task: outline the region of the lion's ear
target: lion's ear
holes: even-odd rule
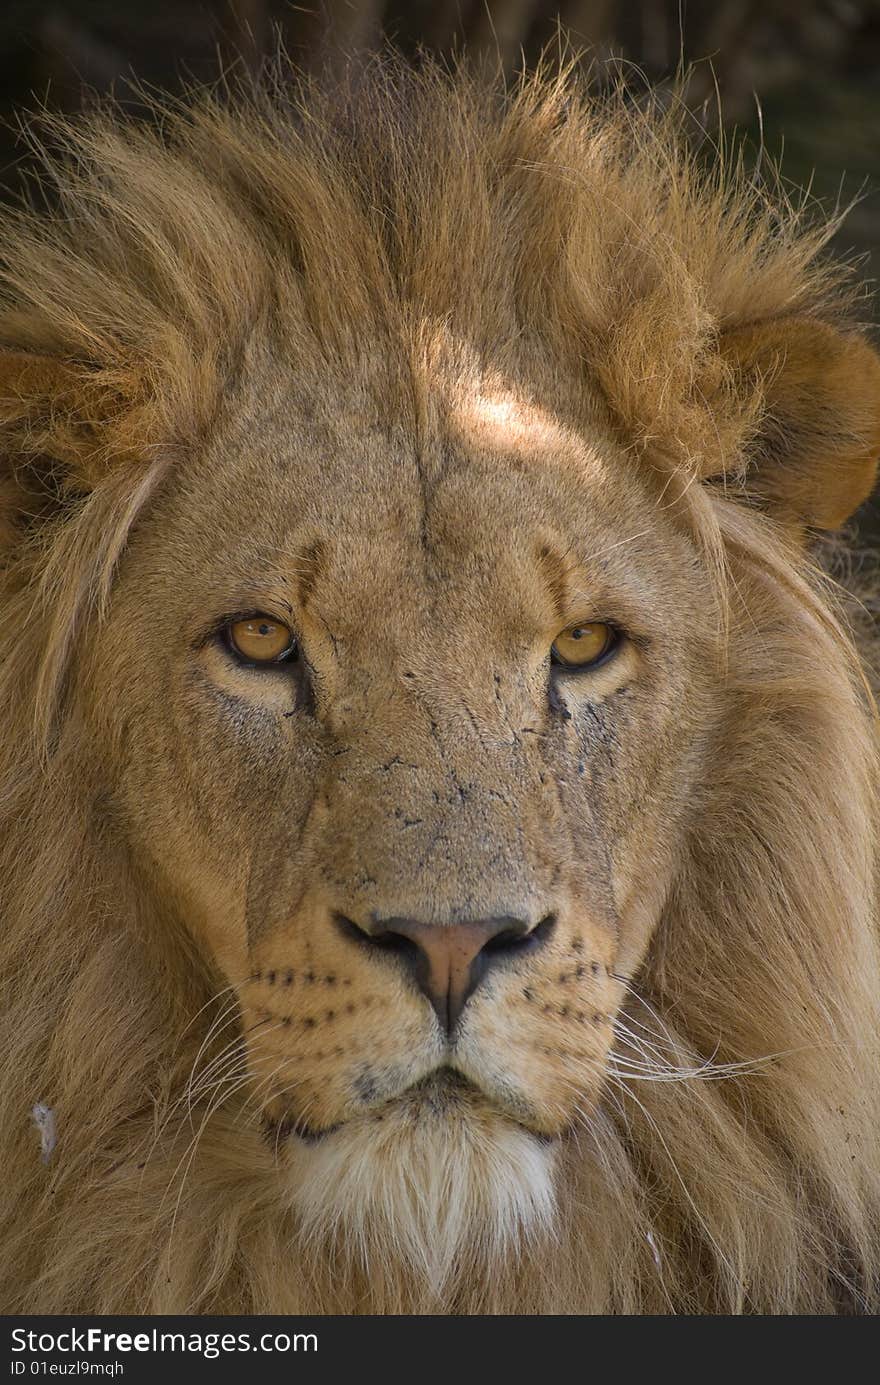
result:
[[[126,452],[125,430],[119,424],[137,412],[137,390],[134,376],[124,372],[102,370],[90,364],[0,347],[0,548],[9,547],[26,526],[73,496],[88,494],[107,470],[109,454],[119,457]]]
[[[838,528],[869,495],[875,482],[880,451],[880,357],[860,335],[840,331],[821,321],[792,317],[728,331],[721,337],[721,354],[732,371],[737,394],[759,395],[758,425],[748,447],[747,492],[793,530]]]

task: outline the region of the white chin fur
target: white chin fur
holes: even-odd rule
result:
[[[497,1113],[460,1106],[441,1111],[405,1106],[385,1109],[382,1118],[357,1118],[314,1145],[291,1139],[290,1156],[292,1202],[306,1243],[356,1260],[365,1272],[388,1270],[392,1266],[418,1277],[431,1293],[438,1294],[447,1288],[457,1266],[476,1263],[488,1269],[503,1262],[528,1242],[550,1233],[555,1220],[554,1149]]]

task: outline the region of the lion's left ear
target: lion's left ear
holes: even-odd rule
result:
[[[875,482],[880,451],[880,357],[861,335],[840,331],[821,321],[793,317],[727,331],[720,340],[721,355],[733,373],[737,394],[759,394],[758,425],[747,448],[748,469],[745,480],[747,492],[793,530],[838,528],[869,495]]]
[[[0,554],[14,544],[34,516],[51,514],[53,507],[73,495],[88,495],[113,466],[137,454],[137,448],[147,436],[144,403],[138,396],[140,381],[135,371],[101,369],[89,364],[0,347]]]

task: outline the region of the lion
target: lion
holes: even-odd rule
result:
[[[824,559],[873,484],[880,447],[880,362],[859,321],[859,285],[824,253],[833,226],[736,159],[693,148],[679,104],[595,93],[577,72],[542,69],[513,83],[380,59],[342,94],[297,85],[285,70],[247,95],[193,93],[146,124],[104,108],[39,135],[51,206],[3,213],[0,384],[3,562],[2,655],[3,1307],[8,1313],[856,1314],[880,1308],[880,965],[877,920],[878,734],[871,689],[871,571],[854,566],[862,607]]]

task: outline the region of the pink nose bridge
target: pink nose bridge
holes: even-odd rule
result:
[[[554,916],[549,915],[535,927],[521,918],[503,916],[451,924],[437,924],[396,917],[374,921],[368,925],[355,925],[341,914],[335,917],[346,935],[379,950],[396,954],[409,971],[418,988],[430,1001],[446,1034],[451,1037],[467,1001],[493,963],[546,940],[554,924]]]
[[[426,924],[408,922],[395,930],[415,944],[421,955],[416,972],[417,979],[433,1005],[444,1027],[452,1029],[479,977],[474,975],[476,964],[484,949],[500,932],[494,920],[480,921],[439,927]]]

